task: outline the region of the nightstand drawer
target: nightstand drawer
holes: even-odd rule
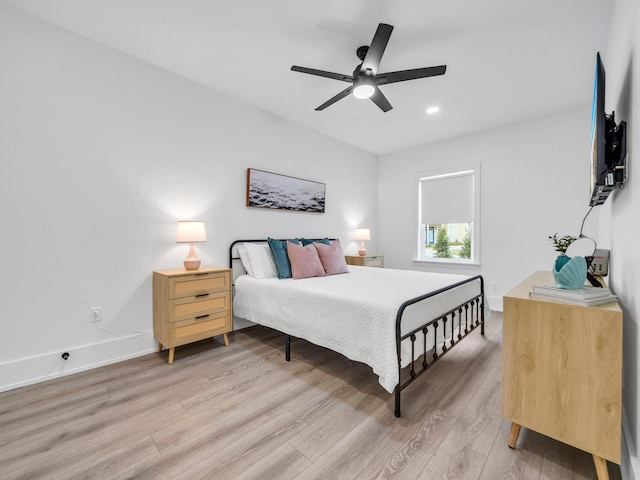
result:
[[[184,276],[171,278],[169,282],[169,299],[181,298],[222,291],[229,289],[228,281],[229,275],[225,273],[221,272],[219,273],[209,273],[188,275]]]
[[[220,333],[226,332],[229,321],[229,312],[221,312],[223,313],[209,314],[202,318],[195,318],[174,323],[174,338],[176,342],[187,339],[198,338],[208,338]]]
[[[384,255],[345,255],[346,264],[351,265],[384,268]]]
[[[374,257],[369,257],[365,258],[365,260],[364,265],[370,267],[384,267],[384,257],[382,256],[376,256]]]
[[[173,322],[207,314],[223,311],[230,309],[230,293],[226,291],[217,293],[204,294],[200,297],[192,297],[185,299],[180,299],[172,301],[173,307],[170,313],[169,322]]]

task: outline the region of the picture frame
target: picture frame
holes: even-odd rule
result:
[[[325,213],[326,185],[323,183],[251,168],[247,168],[246,206],[248,207],[316,213]]]

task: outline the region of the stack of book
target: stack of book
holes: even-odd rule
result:
[[[529,293],[531,299],[539,299],[584,306],[593,306],[617,301],[617,296],[612,294],[608,288],[601,288],[586,285],[579,289],[565,289],[559,288],[555,285],[538,285],[533,287],[533,291]]]

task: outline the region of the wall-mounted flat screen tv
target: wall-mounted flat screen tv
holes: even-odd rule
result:
[[[604,204],[612,191],[621,186],[626,179],[626,122],[622,121],[620,125],[616,125],[613,111],[609,116],[605,111],[605,71],[601,56],[597,52],[592,109],[591,142],[591,181],[592,191],[589,205],[594,206]]]

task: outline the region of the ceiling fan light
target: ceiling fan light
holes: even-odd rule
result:
[[[365,99],[369,98],[374,94],[375,90],[374,86],[366,83],[362,83],[354,87],[353,92],[354,96],[359,99]]]

